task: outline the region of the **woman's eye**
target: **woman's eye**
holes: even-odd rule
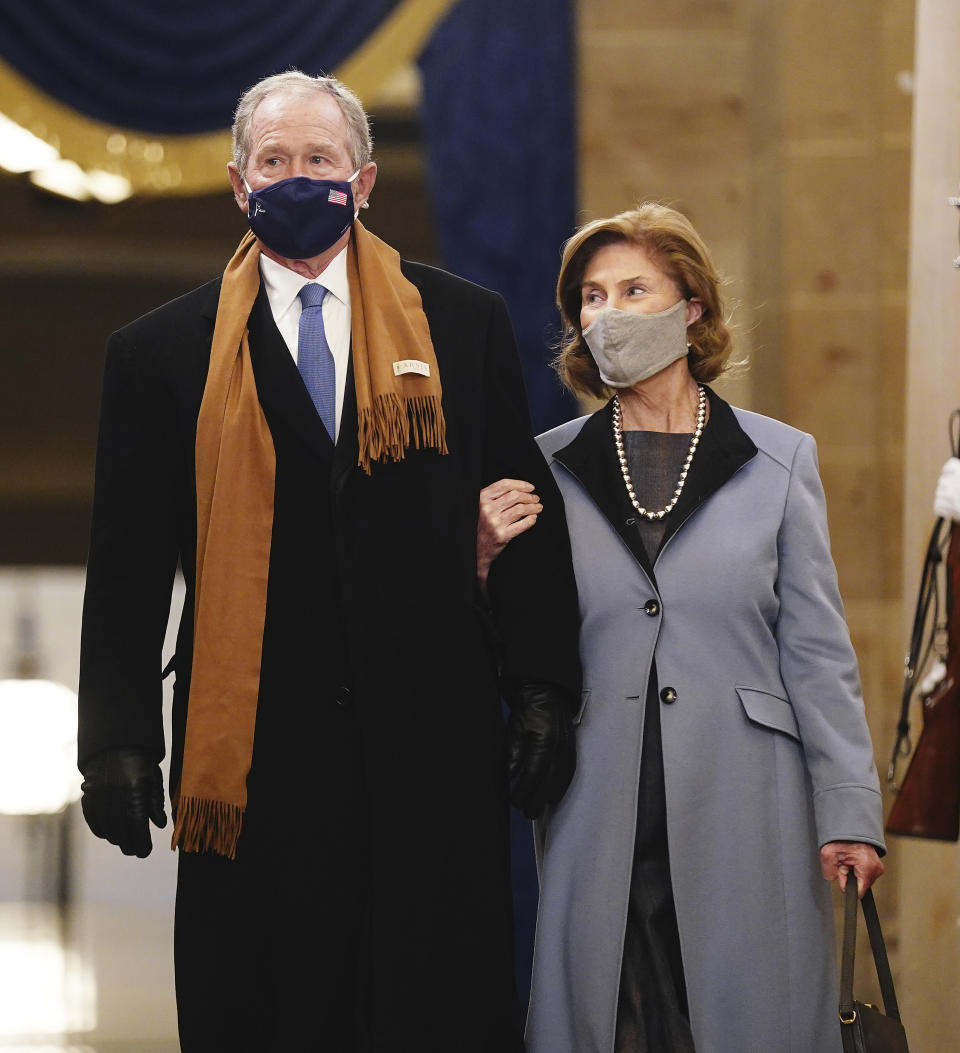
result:
[[[636,286],[631,286],[628,290],[628,295],[633,296],[640,295],[644,294],[646,290],[643,287],[634,285]]]
[[[584,304],[587,305],[594,304],[602,301],[602,295],[596,291],[592,291],[587,293],[584,299]]]

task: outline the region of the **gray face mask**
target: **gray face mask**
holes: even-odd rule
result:
[[[675,305],[663,311],[650,314],[641,314],[609,307],[600,310],[590,325],[583,331],[583,336],[598,367],[602,379],[609,387],[626,388],[652,376],[687,354],[686,334],[687,324],[686,314],[687,300],[681,298]]]

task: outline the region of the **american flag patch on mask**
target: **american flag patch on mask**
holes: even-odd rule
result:
[[[330,189],[328,195],[328,202],[338,205],[345,206],[347,205],[347,194],[342,191],[334,189]]]

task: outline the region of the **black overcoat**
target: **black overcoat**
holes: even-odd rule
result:
[[[533,440],[512,331],[501,297],[441,271],[404,261],[403,272],[420,291],[440,371],[449,455],[411,450],[402,462],[376,465],[368,477],[357,466],[356,406],[350,377],[336,448],[326,435],[261,291],[249,318],[250,344],[257,388],[277,453],[275,508],[259,703],[248,806],[236,864],[211,856],[181,855],[177,915],[177,981],[183,1048],[342,1048],[503,1053],[520,1047],[513,983],[502,720],[496,674],[550,681],[579,694],[577,601],[560,495]],[[176,565],[182,568],[187,592],[176,650],[171,783],[179,777],[190,673],[196,536],[194,443],[219,293],[219,278],[115,332],[108,342],[82,640],[79,761],[105,748],[133,744],[162,756],[161,650]],[[535,529],[510,544],[490,573],[492,620],[479,602],[474,578],[478,490],[503,475],[533,481],[545,507]],[[325,1022],[339,1004],[348,1004],[355,1024]]]

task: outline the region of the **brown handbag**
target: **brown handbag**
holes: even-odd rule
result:
[[[857,884],[854,874],[848,873],[844,907],[844,925],[841,964],[839,1015],[844,1053],[909,1053],[906,1035],[901,1021],[885,946],[872,890],[866,891],[861,902],[872,952],[880,985],[884,1012],[872,1005],[855,1000],[853,996],[853,986],[857,917]]]
[[[888,771],[888,782],[897,792],[885,828],[888,833],[957,842],[960,831],[960,524],[950,524],[946,566],[943,570],[942,540],[944,520],[938,519],[928,546],[905,673],[897,740]],[[919,674],[931,655],[941,655],[944,624],[940,595],[946,594],[946,674],[933,690],[921,695],[923,720],[921,733],[901,786],[894,788],[896,764],[902,755],[909,752],[909,714]],[[945,587],[937,579],[945,574]]]

